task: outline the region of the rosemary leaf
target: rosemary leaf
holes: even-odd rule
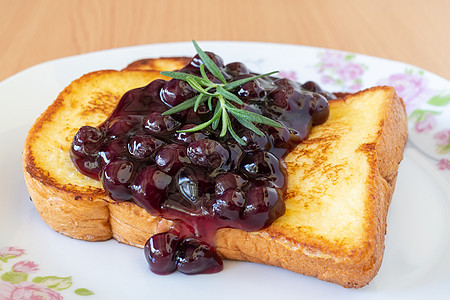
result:
[[[208,99],[208,107],[211,112],[212,110],[212,101],[213,97],[211,96],[209,96]]]
[[[182,80],[187,82],[187,79],[190,77],[194,80],[201,85],[205,85],[205,86],[209,85],[210,81],[207,79],[205,80],[204,78],[194,75],[186,73],[174,71],[161,71],[160,74],[171,78],[176,79]]]
[[[225,136],[229,126],[230,127],[231,127],[231,123],[226,109],[222,106],[222,127],[220,135],[220,137],[224,137]]]
[[[278,71],[274,71],[268,73],[262,74],[247,78],[242,79],[228,83],[223,86],[224,89],[229,90],[240,86],[248,82],[255,80],[255,79],[271,75],[280,72]]]
[[[226,90],[221,86],[217,86],[216,91],[225,98],[241,105],[243,105],[244,104],[242,100],[234,94]]]
[[[234,107],[227,107],[227,108],[230,112],[230,113],[238,115],[243,118],[251,122],[256,123],[266,124],[267,125],[278,128],[282,128],[282,125],[278,122],[264,116],[249,111],[238,109]]]
[[[198,96],[195,96],[177,105],[162,113],[162,115],[170,115],[185,110],[194,106]]]
[[[187,77],[192,76],[196,76],[194,75],[180,72],[172,71],[161,71],[160,74],[161,74],[168,77],[175,79],[177,79],[181,80],[186,81]],[[197,76],[199,79],[203,79],[201,78]]]
[[[228,129],[233,138],[241,145],[245,146],[246,145],[245,141],[242,140],[235,132],[231,126]]]
[[[200,70],[201,74],[204,79],[209,80],[205,71],[205,68],[203,63],[201,64],[200,65]]]
[[[199,94],[197,98],[196,97],[196,101],[194,107],[194,112],[197,112],[199,105],[207,101],[207,95],[203,94]]]
[[[237,114],[233,114],[232,112],[232,114],[236,119],[239,122],[244,126],[256,133],[256,134],[260,136],[264,136],[264,133],[252,123],[246,119],[244,118],[243,118]]]
[[[192,128],[184,130],[180,130],[177,132],[193,132],[201,130],[205,128],[215,121],[220,118],[221,114],[222,113],[218,112],[209,120],[208,121],[198,125]]]
[[[221,109],[221,105],[219,101],[218,101],[215,108],[214,115],[216,115]],[[216,130],[219,124],[220,119],[215,120],[212,124],[212,129],[215,130]]]
[[[226,81],[222,74],[220,70],[207,54],[202,50],[196,42],[197,41],[193,40],[193,43],[196,50],[200,58],[203,62],[208,70],[217,78],[224,84],[226,84]]]
[[[214,131],[222,124],[220,136],[223,137],[229,132],[234,139],[241,145],[245,145],[245,142],[237,135],[232,126],[229,114],[233,115],[235,119],[245,127],[263,137],[264,133],[254,124],[259,123],[275,127],[282,128],[281,124],[264,116],[236,107],[235,104],[244,105],[244,102],[236,95],[229,91],[258,78],[271,75],[278,72],[278,71],[258,75],[227,83],[219,68],[213,61],[199,46],[194,40],[193,43],[202,62],[199,67],[201,76],[202,77],[186,73],[164,71],[160,74],[176,79],[185,81],[195,90],[199,93],[193,97],[166,111],[162,115],[170,115],[194,107],[194,111],[197,111],[200,105],[206,102],[210,112],[215,104],[213,117],[209,120],[190,129],[177,131],[180,132],[194,132],[205,128],[210,125]],[[215,83],[209,78],[205,68],[207,68],[211,74],[221,81],[221,83]]]
[[[205,89],[193,78],[195,76],[188,76],[186,79],[186,80],[191,87],[197,91],[202,94],[211,95],[215,95],[210,93]]]

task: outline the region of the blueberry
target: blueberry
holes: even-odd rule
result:
[[[224,63],[222,58],[214,53],[213,52],[205,51],[205,52],[209,57],[216,65],[219,69],[225,68],[224,67]],[[195,68],[200,68],[200,64],[204,64],[202,60],[200,58],[198,54],[196,54],[192,59],[189,65]]]
[[[100,172],[101,174],[103,163],[102,165],[101,159],[95,156],[77,157],[76,155],[72,154],[71,153],[71,158],[76,167],[80,172],[81,173],[94,179],[99,180]]]
[[[148,85],[144,87],[144,90],[145,96],[149,97],[151,100],[155,101],[160,100],[160,94],[161,90],[164,86],[166,83],[166,81],[162,79],[156,79],[148,84]]]
[[[133,134],[140,126],[141,122],[141,118],[128,116],[130,117],[127,117],[117,118],[108,122],[108,127],[106,130],[106,135],[107,135],[109,139],[119,138],[124,136],[127,135]]]
[[[131,136],[129,140],[127,145],[128,151],[132,158],[139,160],[145,160],[151,158],[155,151],[161,147],[165,143],[160,140],[146,134],[136,134],[138,135]]]
[[[173,107],[195,96],[196,92],[187,82],[179,79],[172,79],[165,83],[165,84],[162,88],[160,94],[161,100],[169,106]]]
[[[291,108],[290,106],[291,104],[289,100],[292,95],[292,94],[296,94],[298,93],[294,88],[293,86],[287,85],[288,86],[282,85],[272,90],[269,94],[269,96],[266,102],[267,107],[272,110],[276,112],[281,112],[292,109]]]
[[[177,265],[177,256],[178,252],[177,249],[180,243],[180,238],[176,234],[169,232],[164,232],[152,236],[146,243],[144,247],[144,251],[145,257],[149,265],[150,270],[156,274],[165,275],[172,273],[176,271]]]
[[[172,176],[176,174],[180,168],[186,164],[190,164],[190,161],[186,154],[186,149],[184,146],[177,144],[169,144],[160,148],[155,156],[155,160],[156,164],[160,170]]]
[[[244,84],[239,87],[237,91],[237,96],[238,94],[239,98],[245,101],[263,101],[266,96],[266,91],[263,87],[259,79],[255,79],[251,81]]]
[[[187,149],[187,154],[193,164],[201,166],[210,169],[214,169],[218,168],[222,166],[228,161],[229,157],[229,152],[223,145],[218,142],[214,140],[208,139],[203,139],[190,143]]]
[[[227,73],[234,77],[241,75],[245,75],[250,73],[249,69],[246,66],[246,65],[240,62],[232,62],[234,63],[230,63],[225,66],[225,69]]]
[[[268,149],[269,145],[269,142],[266,136],[266,135],[261,136],[257,134],[253,131],[248,129],[243,129],[242,133],[241,134],[241,138],[246,144],[242,146],[241,147],[245,150],[249,151],[264,150]]]
[[[190,203],[189,206],[197,206],[202,204],[201,202],[209,199],[211,194],[214,194],[214,186],[208,173],[202,168],[192,166],[188,166],[180,169],[176,177],[177,188],[180,194]]]
[[[154,112],[147,116],[144,120],[144,130],[149,133],[158,136],[166,136],[170,134],[176,130],[181,124],[170,116],[164,116],[160,113]]]
[[[71,148],[72,152],[77,155],[81,157],[88,156],[96,154],[100,147],[104,139],[104,134],[98,129],[94,127],[90,126],[82,126],[78,131],[74,137]]]
[[[109,141],[103,144],[98,154],[101,157],[102,165],[106,165],[107,164],[111,161],[117,158],[124,157],[126,156],[128,152],[127,139],[124,137],[120,138],[116,138]]]
[[[131,194],[129,190],[129,187],[132,182],[135,174],[135,168],[132,162],[124,159],[119,159],[111,162],[105,166],[101,179],[102,179],[103,186],[108,192],[112,199],[125,201],[130,200]]]
[[[279,87],[291,87],[295,89],[299,89],[299,84],[296,82],[290,79],[286,78],[282,78],[274,80],[273,84]]]
[[[274,147],[279,148],[288,148],[290,147],[289,143],[288,143],[291,137],[291,135],[289,131],[286,126],[282,126],[282,128],[278,128],[269,126],[267,128],[269,139]]]
[[[229,172],[224,173],[220,174],[215,178],[215,191],[216,195],[220,195],[224,193],[226,190],[231,189],[240,189],[247,181],[241,176],[237,174]]]
[[[175,138],[177,142],[181,143],[186,145],[197,140],[203,139],[207,138],[207,134],[206,136],[203,132],[197,131],[199,132],[176,132],[175,134]],[[192,128],[196,126],[195,124],[187,124],[182,126],[180,130],[187,130]]]
[[[276,189],[262,185],[258,185],[252,187],[248,192],[244,210],[242,214],[243,224],[242,226],[244,230],[251,231],[256,231],[264,228],[269,225],[285,212],[284,202],[279,197]]]
[[[128,114],[132,113],[141,112],[145,109],[146,105],[142,103],[146,99],[143,99],[143,95],[144,89],[142,88],[137,88],[128,91],[122,96],[111,115],[110,114],[109,120],[117,117],[130,115]]]
[[[230,188],[225,191],[216,197],[212,206],[212,212],[214,216],[222,220],[234,222],[239,220],[240,216],[244,209],[245,199],[243,194],[241,190],[233,188]]]
[[[223,263],[221,258],[216,253],[214,248],[207,244],[195,239],[191,238],[185,240],[180,246],[180,251],[178,256],[177,265],[177,270],[183,273],[191,275],[196,274],[209,274],[219,272],[223,269]]]
[[[240,170],[250,178],[260,179],[263,178],[267,180],[274,187],[281,188],[285,183],[285,173],[284,169],[281,165],[281,163],[272,153],[264,151],[257,151],[248,153],[241,161]]]
[[[135,202],[154,215],[159,215],[160,213],[170,185],[172,181],[172,177],[159,170],[155,165],[146,167],[138,173],[132,186],[132,194]]]
[[[324,123],[328,118],[330,110],[329,109],[329,105],[327,99],[323,96],[319,94],[315,94],[311,97],[310,102],[310,109],[309,111],[312,117],[313,126],[314,125],[318,125]]]

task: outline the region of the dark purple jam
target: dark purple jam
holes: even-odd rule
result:
[[[328,100],[335,97],[313,82],[308,82],[302,85],[287,79],[266,77],[253,80],[231,91],[245,103],[238,108],[258,113],[280,122],[284,127],[277,128],[259,124],[255,125],[266,134],[261,137],[231,117],[233,129],[247,145],[240,145],[231,136],[219,137],[219,129],[215,131],[208,127],[201,131],[191,133],[179,132],[211,119],[212,113],[205,104],[201,105],[196,113],[192,108],[173,115],[163,116],[163,112],[195,96],[197,92],[185,82],[177,79],[166,80],[158,79],[143,87],[131,90],[124,94],[111,116],[97,128],[87,126],[81,127],[74,138],[70,156],[80,172],[94,179],[101,180],[106,191],[115,201],[132,201],[154,215],[176,221],[169,231],[151,236],[145,246],[145,255],[152,271],[158,274],[169,274],[176,270],[188,274],[215,273],[222,269],[222,260],[215,250],[214,239],[217,229],[227,227],[250,231],[262,230],[286,212],[283,197],[286,190],[287,175],[283,159],[287,152],[308,137],[313,125],[321,124],[327,120],[329,112]],[[253,75],[243,63],[236,62],[225,65],[219,56],[209,52],[209,56],[221,70],[227,81],[233,81]],[[197,55],[180,71],[200,76],[201,59]],[[210,80],[219,82],[207,71]]]

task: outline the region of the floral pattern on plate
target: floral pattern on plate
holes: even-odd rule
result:
[[[358,55],[332,50],[326,50],[326,51],[318,53],[319,61],[315,66],[316,71],[320,74],[321,78],[320,79],[321,83],[331,88],[333,88],[343,92],[355,92],[363,88],[363,77],[368,67],[364,64],[358,61]]]
[[[442,171],[450,170],[450,91],[439,91],[429,87],[429,81],[425,72],[418,70],[408,69],[403,73],[396,73],[380,80],[377,84],[384,85],[389,85],[394,87],[400,97],[404,100],[408,118],[410,139],[411,143],[428,157],[433,160],[438,169]]]
[[[0,300],[15,300],[38,299],[58,300],[63,299],[63,295],[59,292],[69,289],[73,285],[72,277],[44,276],[36,276],[31,279],[30,275],[40,272],[38,264],[33,261],[27,260],[21,260],[26,253],[24,249],[13,247],[4,247],[0,249]],[[74,293],[81,296],[87,296],[95,294],[91,291],[84,288],[74,289]]]

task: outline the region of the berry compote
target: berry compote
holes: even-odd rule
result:
[[[162,115],[165,111],[197,95],[197,91],[184,81],[177,79],[164,80],[158,79],[143,87],[131,90],[124,94],[117,106],[108,119],[98,127],[83,126],[74,137],[71,149],[71,158],[80,172],[101,182],[112,199],[119,201],[132,201],[154,215],[175,221],[174,226],[167,232],[159,233],[149,238],[145,246],[145,255],[152,271],[158,274],[169,274],[176,270],[188,274],[213,273],[222,270],[222,260],[215,250],[214,241],[216,229],[227,227],[250,231],[260,230],[268,226],[285,212],[283,197],[286,189],[287,174],[283,159],[287,152],[308,137],[312,127],[327,120],[329,112],[328,100],[333,99],[333,95],[323,90],[313,82],[302,84],[286,79],[271,77],[262,77],[246,83],[230,91],[239,97],[244,103],[237,108],[264,115],[282,124],[282,129],[260,124],[255,125],[265,133],[261,137],[230,116],[233,129],[246,144],[240,144],[228,134],[223,137],[218,136],[220,132],[209,127],[197,132],[178,132],[193,127],[210,119],[213,114],[204,103],[194,112],[193,108],[171,115]],[[228,82],[254,76],[243,63],[235,62],[225,65],[220,57],[210,52],[206,53],[219,68]],[[179,71],[200,76],[201,59],[197,54],[191,62]],[[210,81],[221,83],[212,74],[206,71]]]

